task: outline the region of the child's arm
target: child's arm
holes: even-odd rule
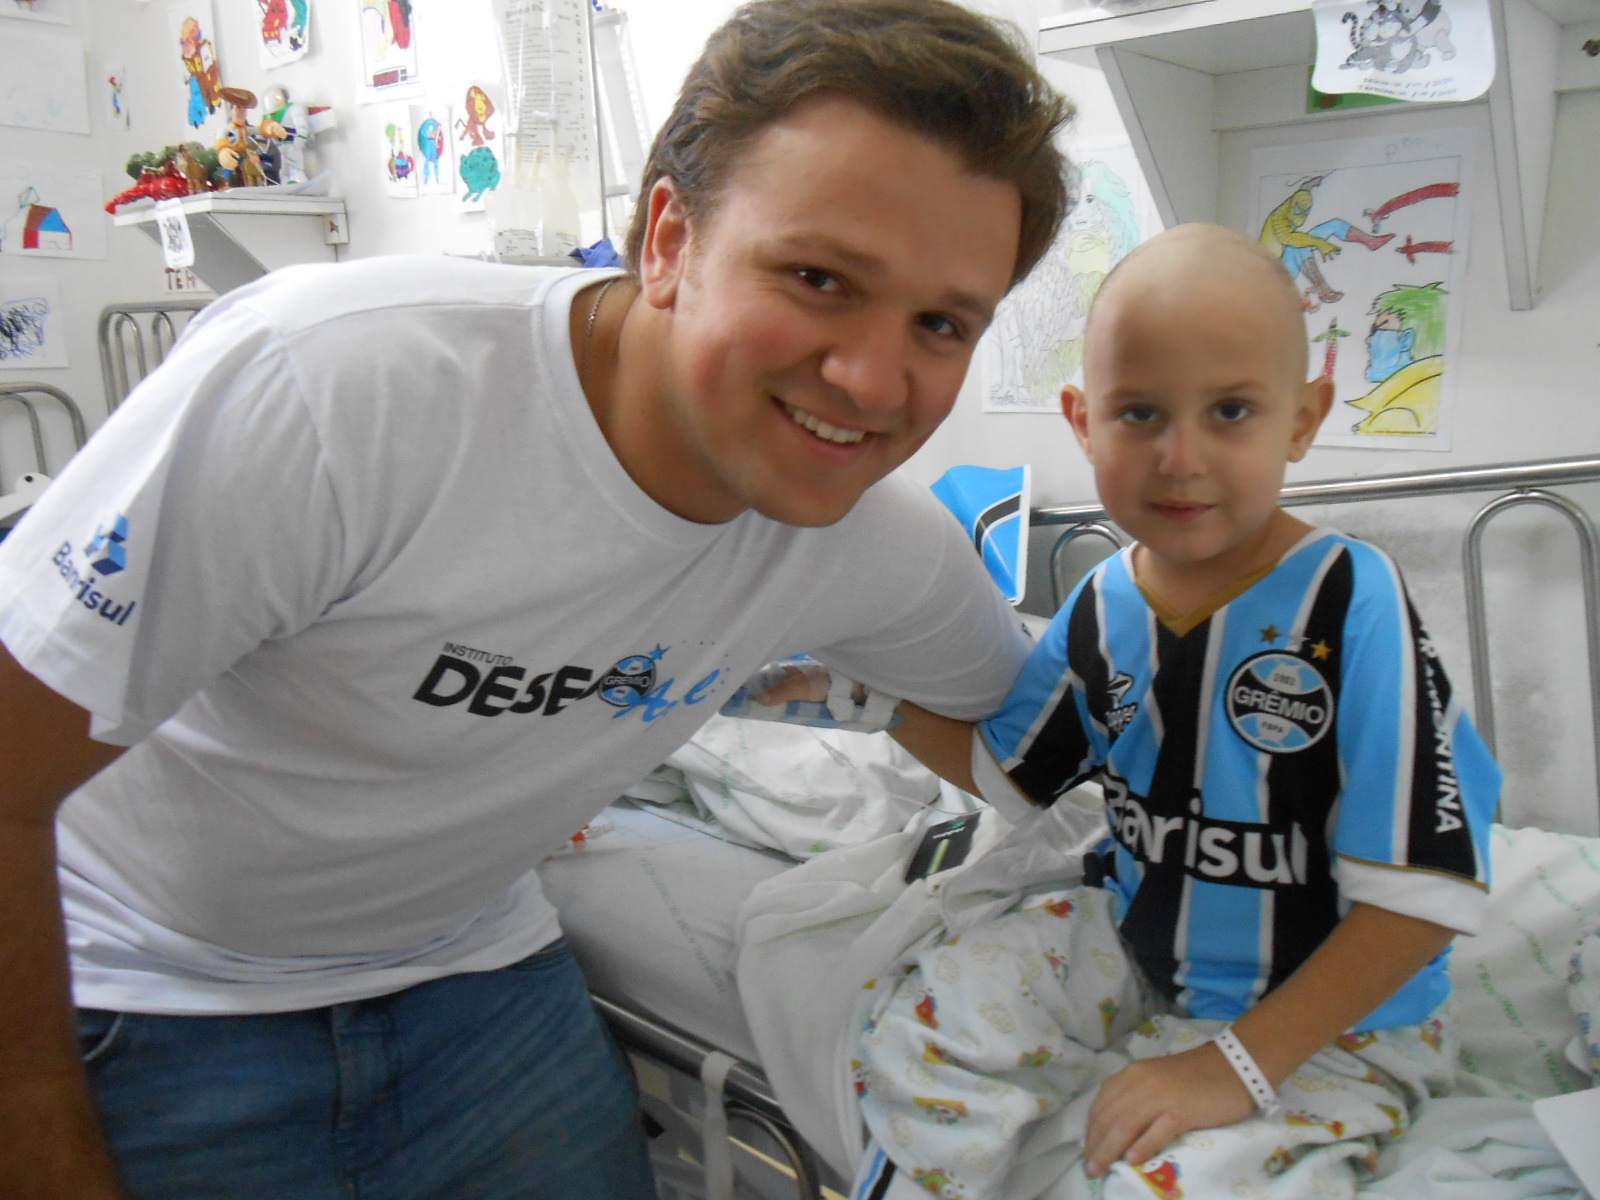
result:
[[[909,701],[901,701],[896,711],[901,721],[889,730],[890,735],[926,767],[966,792],[976,794],[978,789],[973,778],[971,763],[976,727],[974,723],[935,714]]]
[[[1358,901],[1325,941],[1290,978],[1234,1023],[1233,1030],[1275,1089],[1303,1063],[1372,1012],[1448,946],[1455,930]],[[1156,1156],[1176,1137],[1190,1130],[1228,1125],[1251,1115],[1257,1105],[1218,1048],[1209,1043],[1174,1055],[1135,1062],[1105,1082],[1091,1110],[1085,1144],[1089,1176],[1103,1176],[1118,1158],[1136,1164]]]

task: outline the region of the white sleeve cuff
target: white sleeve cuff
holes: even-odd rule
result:
[[[1014,828],[1024,828],[1041,817],[1046,810],[1035,804],[1011,782],[991,752],[980,728],[975,728],[972,740],[971,773],[979,794]]]
[[[1344,898],[1434,923],[1468,935],[1478,933],[1482,928],[1489,900],[1488,890],[1474,883],[1430,871],[1360,861],[1339,855],[1334,858],[1333,874],[1340,893]]]

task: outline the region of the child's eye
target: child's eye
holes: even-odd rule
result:
[[[1218,417],[1225,422],[1238,422],[1250,415],[1251,407],[1247,402],[1239,400],[1227,400],[1218,404],[1215,410]]]
[[[835,292],[841,290],[841,283],[829,272],[820,268],[808,267],[801,267],[796,269],[796,275],[805,283],[816,290],[827,292]]]
[[[961,326],[956,322],[943,314],[930,312],[919,315],[917,321],[924,328],[940,337],[958,339],[962,337],[964,332]]]
[[[1126,423],[1134,425],[1147,425],[1154,424],[1160,417],[1159,411],[1152,406],[1144,405],[1135,405],[1124,409],[1119,415],[1119,419]]]

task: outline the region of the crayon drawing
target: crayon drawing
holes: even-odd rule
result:
[[[1081,381],[1084,330],[1091,302],[1112,266],[1161,226],[1131,148],[1126,142],[1080,146],[1069,151],[1075,169],[1075,204],[1055,242],[1029,276],[1002,301],[980,347],[985,412],[1059,412],[1061,387]]]
[[[1283,263],[1299,289],[1313,351],[1313,369],[1335,379],[1335,405],[1318,438],[1318,445],[1449,450],[1453,376],[1448,368],[1459,340],[1459,297],[1465,272],[1468,191],[1475,134],[1467,129],[1389,138],[1368,138],[1257,150],[1252,157],[1253,205],[1251,229]]]
[[[90,134],[90,107],[86,61],[83,42],[75,36],[34,27],[6,24],[0,37],[0,124],[53,132]]]
[[[486,192],[496,190],[509,169],[505,157],[508,151],[500,105],[487,82],[467,85],[462,102],[450,131],[463,190],[461,203],[463,211],[480,211],[484,209],[483,197]]]
[[[264,68],[269,69],[296,61],[304,56],[309,49],[311,0],[254,0],[259,10],[257,26],[261,49],[261,63]]]
[[[359,0],[363,100],[368,101],[419,94],[421,90],[414,0]]]
[[[5,283],[0,286],[0,370],[13,370],[68,367],[67,345],[58,285],[52,278],[8,274]]]
[[[10,160],[0,162],[0,259],[12,256],[104,259],[108,256],[107,217],[102,207],[105,195],[102,176],[99,170],[51,163]]]
[[[226,120],[219,92],[224,82],[214,40],[216,25],[211,0],[174,0],[167,8],[172,48],[177,52],[178,62],[174,76],[183,86],[185,123],[189,131],[188,137],[208,143],[214,138],[192,133],[209,125],[219,137]]]

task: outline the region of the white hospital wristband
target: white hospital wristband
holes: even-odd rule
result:
[[[1248,1050],[1237,1037],[1230,1025],[1213,1037],[1212,1041],[1220,1050],[1255,1102],[1259,1111],[1269,1114],[1277,1110],[1278,1104],[1277,1094]]]

